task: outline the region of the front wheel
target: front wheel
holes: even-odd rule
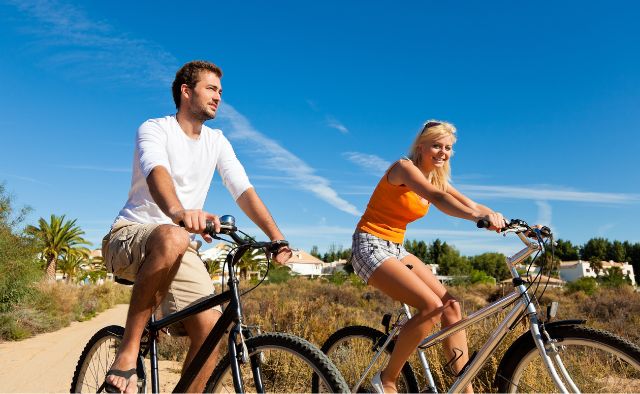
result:
[[[320,376],[320,390],[324,392],[339,393],[348,392],[348,388],[342,377],[327,357],[318,349],[306,340],[289,334],[279,333],[265,333],[245,340],[248,351],[249,361],[239,365],[243,384],[245,392],[252,393],[258,392],[273,393],[302,393],[311,392],[312,375]],[[205,388],[205,393],[235,393],[232,376],[229,353],[217,365]],[[259,371],[258,378],[254,377],[252,367]],[[256,381],[261,382],[263,387],[261,391]]]
[[[77,364],[72,381],[70,389],[70,393],[96,393],[104,381],[107,372],[113,363],[124,334],[124,327],[112,325],[99,330],[88,342],[83,351]],[[138,386],[138,392],[142,393],[146,392],[146,386],[144,364],[142,358],[139,357],[137,366]]]
[[[390,342],[380,357],[373,361],[373,356],[377,353],[386,339],[387,335],[373,328],[365,326],[348,326],[337,331],[327,339],[321,349],[332,361],[342,374],[350,388],[354,392],[364,392],[368,393],[375,392],[370,383],[371,377],[386,366],[389,357],[394,347],[394,341]],[[397,383],[398,393],[414,393],[419,392],[418,384],[413,370],[407,361],[403,367]],[[371,363],[373,364],[366,376],[364,372]],[[318,386],[314,377],[314,393]]]
[[[559,356],[568,373],[580,392],[596,393],[601,392],[640,392],[640,348],[633,344],[613,334],[604,331],[576,325],[547,326],[547,331],[552,339],[556,341]],[[558,391],[542,361],[531,334],[525,332],[509,349],[502,360],[496,374],[496,384],[499,392],[554,392]],[[554,363],[560,376],[558,365]],[[568,390],[572,389],[564,382]]]

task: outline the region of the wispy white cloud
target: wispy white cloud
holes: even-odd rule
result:
[[[332,116],[328,115],[326,118],[327,125],[332,128],[334,128],[346,135],[349,131],[346,126]]]
[[[221,106],[218,117],[228,122],[230,127],[227,133],[230,139],[240,142],[247,142],[251,149],[254,149],[262,168],[271,170],[284,175],[288,178],[288,182],[293,186],[310,192],[322,200],[339,209],[357,217],[361,214],[352,204],[340,197],[332,187],[327,179],[317,175],[314,170],[302,160],[273,140],[267,137],[258,131],[250,124],[249,120],[230,105],[226,103]]]
[[[358,152],[345,152],[341,155],[350,161],[363,168],[364,170],[373,175],[380,176],[384,173],[391,164],[389,161],[385,160],[380,157],[375,155],[362,153]]]
[[[44,182],[34,178],[17,175],[12,174],[0,173],[0,177],[8,177],[24,181],[31,183],[38,184],[46,186],[52,186],[51,184]],[[0,182],[1,184],[1,179]]]
[[[333,115],[327,114],[325,117],[325,124],[329,127],[336,129],[344,134],[350,133],[348,129],[343,123],[336,119]],[[315,112],[320,113],[321,110],[318,104],[314,100],[308,99],[306,101],[310,108]]]
[[[613,193],[588,192],[569,190],[564,190],[560,187],[549,186],[531,187],[495,186],[460,184],[456,186],[463,192],[473,197],[515,199],[522,199],[540,201],[565,201],[597,203],[618,204],[630,204],[640,202],[640,196],[635,194]]]
[[[552,208],[550,204],[546,201],[536,201],[536,205],[538,206],[538,214],[537,223],[550,227],[552,227]]]
[[[22,32],[35,38],[32,45],[48,67],[53,67],[77,79],[105,82],[133,82],[140,85],[157,86],[158,82],[168,85],[172,80],[177,64],[176,58],[153,42],[132,38],[105,22],[91,19],[81,7],[58,1],[34,0],[8,0],[27,17],[20,27]],[[56,48],[54,55],[50,49]]]
[[[609,231],[615,227],[615,223],[608,223],[598,227],[597,231],[597,235],[601,237],[605,237],[608,235]]]
[[[105,172],[126,173],[130,173],[132,172],[131,168],[123,168],[105,167],[85,165],[61,165],[60,168],[70,169],[75,170],[81,170],[94,171]]]

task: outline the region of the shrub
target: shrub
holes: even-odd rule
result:
[[[574,293],[580,291],[584,292],[585,294],[592,295],[594,294],[598,287],[597,282],[595,278],[586,277],[582,277],[575,281],[567,283],[567,291],[570,293]]]

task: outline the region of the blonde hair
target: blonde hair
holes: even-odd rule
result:
[[[430,144],[434,141],[443,137],[452,137],[452,143],[456,143],[456,129],[454,125],[450,123],[436,120],[430,120],[425,122],[416,137],[410,149],[408,158],[422,171],[422,158],[419,147],[426,144]],[[442,168],[436,168],[428,173],[424,174],[431,184],[435,186],[442,191],[446,191],[448,185],[451,177],[451,170],[449,161],[446,161]]]

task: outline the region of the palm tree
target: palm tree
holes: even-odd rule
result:
[[[41,250],[42,256],[46,263],[46,277],[48,281],[55,281],[57,262],[60,256],[79,253],[83,248],[78,248],[82,245],[88,245],[92,244],[81,236],[85,234],[76,223],[76,219],[69,221],[65,221],[65,214],[59,217],[53,214],[52,215],[49,223],[43,218],[39,219],[37,227],[31,225],[26,228],[26,232],[30,234],[39,240],[41,244]]]
[[[63,274],[66,282],[69,283],[71,279],[76,277],[82,270],[81,266],[85,261],[85,257],[78,253],[66,253],[59,261],[57,267]]]
[[[599,276],[603,269],[603,264],[601,259],[596,256],[592,256],[589,260],[589,264],[591,269],[595,272],[597,278]]]
[[[266,257],[263,250],[259,249],[252,252],[245,253],[237,265],[240,272],[240,278],[246,280],[247,278],[247,273],[250,271],[262,271],[266,269]]]

